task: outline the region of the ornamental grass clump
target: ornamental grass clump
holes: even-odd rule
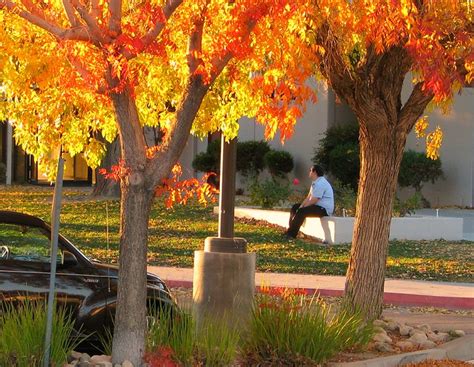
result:
[[[45,302],[25,300],[25,301],[18,303],[16,308],[10,304],[3,305],[0,309],[0,366],[19,367],[38,367],[43,365],[45,332],[46,330],[47,308]],[[74,321],[72,319],[70,314],[63,308],[56,308],[53,318],[50,361],[52,366],[61,366],[67,362],[67,356],[82,340],[72,339]]]
[[[149,318],[147,339],[147,355],[146,359],[150,366],[161,366],[166,365],[173,366],[173,363],[179,363],[176,365],[192,366],[196,339],[195,324],[192,315],[186,312],[167,308],[165,309],[157,310],[155,315],[153,315]]]
[[[264,289],[262,294],[258,295],[256,304],[254,308],[254,315],[245,347],[246,358],[254,364],[301,365],[310,365],[324,362],[341,351],[367,344],[372,334],[372,329],[371,325],[366,324],[360,314],[353,314],[343,311],[339,313],[332,312],[330,308],[323,302],[315,297],[308,297],[305,292],[300,290],[282,289],[272,290]]]
[[[228,366],[235,360],[239,352],[240,333],[238,329],[230,327],[224,319],[220,318],[213,319],[207,318],[198,329],[198,336],[196,345],[197,349],[197,359],[198,365],[213,367]]]
[[[147,341],[147,352],[145,359],[150,367],[177,366],[207,366],[211,367],[228,366],[235,360],[238,353],[238,347],[240,336],[238,331],[229,327],[224,320],[208,318],[201,323],[198,328],[192,315],[184,311],[173,313],[168,310],[163,310],[149,325]]]

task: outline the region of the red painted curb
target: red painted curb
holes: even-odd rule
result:
[[[384,292],[384,303],[403,306],[424,306],[439,307],[451,309],[474,309],[474,298],[462,297],[455,297],[433,296]],[[337,297],[344,295],[342,290],[323,289],[299,288],[309,295],[318,293],[322,296]],[[192,288],[192,282],[188,281],[166,280],[167,285],[171,288],[175,287],[188,288]],[[274,289],[289,288],[291,287],[280,287],[272,286],[264,288]],[[257,292],[260,291],[260,286],[256,287]]]

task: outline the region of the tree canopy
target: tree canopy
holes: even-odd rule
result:
[[[265,125],[266,137],[271,138],[279,128],[283,140],[291,135],[296,119],[301,116],[305,99],[315,97],[304,81],[312,67],[309,48],[305,45],[304,11],[310,7],[302,1],[160,1],[32,1],[17,2],[2,0],[0,41],[3,51],[0,57],[0,76],[4,98],[0,108],[0,119],[8,119],[14,123],[16,140],[42,163],[48,162],[52,150],[60,145],[72,155],[83,152],[89,165],[96,167],[105,151],[104,140],[111,142],[118,133],[110,93],[129,85],[137,106],[141,125],[158,126],[164,131],[170,131],[190,73],[201,75],[205,83],[214,82],[204,99],[192,127],[192,132],[200,137],[220,129],[230,138],[237,136],[239,118],[244,115],[254,117]],[[189,40],[200,26],[200,44],[190,51]],[[115,86],[107,85],[107,73],[119,80]],[[149,147],[149,157],[158,148]]]

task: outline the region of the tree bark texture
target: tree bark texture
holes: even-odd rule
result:
[[[381,315],[383,303],[383,295],[391,216],[399,169],[406,138],[403,134],[397,134],[396,129],[391,130],[376,128],[376,123],[371,131],[367,131],[366,124],[362,121],[360,135],[361,167],[355,220],[350,261],[346,277],[345,295],[347,303],[353,309],[362,311],[366,319],[375,319]],[[385,120],[384,116],[379,120]]]
[[[104,175],[100,174],[97,169],[96,174],[96,183],[92,195],[95,196],[118,198],[120,197],[120,183],[114,180],[106,178]],[[119,164],[120,154],[120,150],[119,141],[117,137],[112,143],[108,144],[107,151],[105,156],[101,163],[100,168],[104,168],[109,172],[112,166]]]
[[[146,318],[146,281],[148,224],[150,211],[153,199],[153,192],[147,191],[143,185],[136,185],[130,184],[124,179],[121,184],[122,195],[121,200],[121,226],[119,269],[117,304],[113,345],[113,363],[121,363],[125,360],[130,360],[134,366],[140,366],[145,348]]]
[[[114,363],[121,363],[125,360],[129,360],[136,366],[140,366],[142,356],[145,350],[146,314],[146,281],[148,221],[153,198],[153,190],[148,187],[144,175],[146,161],[144,136],[140,125],[136,105],[129,91],[126,87],[122,92],[111,95],[116,115],[119,133],[121,157],[124,163],[123,171],[121,175],[121,227],[117,304],[116,310],[112,356]]]

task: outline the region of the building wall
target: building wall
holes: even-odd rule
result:
[[[453,105],[449,114],[445,115],[438,110],[427,113],[430,123],[430,129],[434,129],[438,125],[442,128],[444,135],[443,145],[440,152],[445,179],[438,180],[435,184],[427,183],[423,189],[423,194],[430,202],[433,207],[454,205],[474,207],[474,88],[465,88],[462,94],[455,97]],[[309,186],[309,180],[307,176],[308,168],[312,163],[314,151],[327,128],[336,124],[341,124],[357,120],[348,106],[337,101],[333,93],[323,85],[317,85],[318,103],[309,105],[305,114],[297,123],[295,127],[294,135],[282,145],[278,134],[269,143],[273,149],[283,149],[288,151],[294,156],[295,166],[292,176],[301,180],[303,186]],[[185,174],[195,175],[191,167],[192,160],[197,153],[206,150],[208,140],[191,137],[188,142],[181,160]],[[242,118],[240,122],[239,141],[264,139],[264,128],[251,119]],[[417,139],[412,131],[408,138],[406,148],[421,151],[425,151],[425,141]],[[399,195],[403,200],[414,193],[412,189],[403,189],[399,191]],[[237,177],[237,187],[245,187],[242,177]],[[408,98],[410,90],[407,80],[407,85],[404,91],[404,99]]]
[[[460,95],[456,95],[451,111],[445,116],[438,109],[426,114],[430,122],[429,132],[439,125],[443,131],[443,142],[440,152],[440,156],[445,177],[432,184],[428,183],[424,185],[422,193],[434,207],[455,205],[465,207],[474,207],[474,201],[474,88],[465,88]],[[417,139],[412,131],[407,141],[407,148],[419,151],[425,151],[425,139]],[[401,191],[402,197],[408,196],[412,191],[405,189]]]
[[[291,176],[296,177],[300,180],[303,185],[309,185],[308,170],[312,163],[315,148],[328,127],[329,121],[328,96],[326,85],[317,84],[317,92],[318,100],[316,104],[308,104],[306,112],[302,118],[298,120],[295,126],[294,133],[292,137],[283,143],[280,140],[280,135],[278,132],[274,138],[268,142],[272,149],[281,150],[285,150],[291,153],[293,157],[295,165]],[[256,140],[264,140],[264,127],[260,124],[256,123],[254,119],[242,118],[240,122],[239,141]]]

